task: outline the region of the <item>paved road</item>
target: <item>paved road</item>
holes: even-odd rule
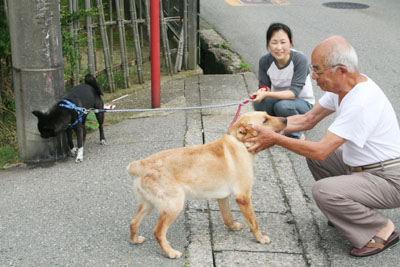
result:
[[[85,157],[82,163],[76,164],[72,158],[49,166],[36,168],[22,167],[0,172],[0,266],[190,266],[194,267],[257,266],[327,266],[328,261],[323,248],[321,248],[315,223],[286,153],[277,147],[260,152],[256,157],[252,202],[260,230],[271,238],[271,244],[259,244],[253,238],[233,197],[229,198],[234,219],[245,226],[241,231],[230,231],[223,223],[216,201],[187,201],[184,211],[170,227],[167,236],[172,246],[185,254],[181,259],[169,260],[160,249],[152,233],[157,223],[157,211],[150,214],[141,225],[140,234],[148,239],[143,244],[129,245],[129,223],[138,207],[133,192],[133,178],[125,171],[128,163],[162,150],[211,142],[224,135],[237,110],[237,105],[226,108],[183,111],[130,114],[130,119],[117,124],[105,127],[107,146],[98,145],[98,132],[89,133],[85,147]],[[202,75],[173,80],[162,86],[162,107],[176,107],[234,103],[246,99],[249,93],[248,89],[258,83],[254,73],[245,73],[230,75]],[[144,86],[142,91],[124,91],[130,96],[118,103],[119,109],[130,108],[146,108],[143,103],[150,103],[150,89]],[[253,110],[250,105],[245,105],[242,112]],[[351,258],[347,257],[346,264],[352,264]],[[112,114],[107,114],[106,119],[112,119]]]
[[[368,5],[368,9],[334,9],[323,6],[326,1],[317,0],[257,1],[219,0],[201,0],[201,17],[209,24],[215,26],[216,31],[231,43],[231,48],[243,56],[244,60],[249,64],[253,72],[257,74],[259,57],[266,53],[265,33],[270,23],[275,22],[283,22],[290,26],[293,32],[294,48],[303,52],[310,58],[313,48],[322,40],[332,35],[338,34],[343,36],[350,41],[358,53],[360,70],[378,83],[391,100],[397,114],[400,114],[400,86],[398,60],[399,60],[400,22],[397,15],[400,8],[400,0],[388,0],[378,1],[370,0],[348,1]],[[306,196],[311,200],[311,187],[313,180],[302,157],[289,152],[298,181],[303,189]],[[334,117],[327,118],[312,130],[306,133],[307,139],[316,141],[321,138]],[[388,211],[399,229],[400,210]],[[317,99],[322,96],[322,92],[313,81],[315,94]],[[341,266],[342,260],[332,255],[333,265]],[[325,222],[318,211],[315,215],[319,222]],[[335,247],[327,242],[326,246],[328,250],[334,251]],[[322,230],[321,232],[323,239],[326,232]],[[328,234],[325,238],[332,238]],[[325,229],[323,225],[320,229]]]
[[[258,1],[220,0],[201,0],[201,15],[209,24],[213,25],[222,36],[231,43],[232,49],[242,55],[245,61],[249,63],[253,72],[258,73],[258,60],[260,56],[266,53],[265,34],[270,23],[280,21],[290,26],[293,32],[294,48],[304,52],[309,58],[315,45],[325,38],[335,34],[340,34],[350,41],[358,53],[360,70],[376,81],[393,101],[395,110],[400,114],[400,100],[400,90],[396,89],[400,86],[398,77],[400,70],[398,66],[400,33],[400,21],[397,14],[400,9],[400,0],[389,0],[377,1],[371,0],[349,1],[369,5],[368,9],[351,10],[327,8],[321,4],[329,1],[313,0],[287,0],[283,1],[271,0]],[[271,3],[281,2],[283,4],[264,4],[231,6],[236,2]],[[322,95],[320,90],[315,85],[315,93],[318,98]],[[320,136],[323,131],[318,131],[316,137]]]
[[[185,257],[177,260],[170,260],[164,256],[152,234],[157,218],[155,212],[142,224],[141,233],[149,239],[141,246],[129,245],[129,222],[137,208],[132,186],[132,178],[128,176],[125,169],[128,163],[161,150],[197,144],[214,140],[224,134],[236,110],[227,110],[200,111],[183,113],[174,112],[153,116],[146,115],[105,128],[108,146],[97,145],[98,133],[88,135],[84,162],[76,165],[72,159],[47,167],[31,169],[25,168],[0,172],[0,266],[217,266],[397,266],[400,252],[399,246],[382,254],[366,259],[353,259],[347,253],[350,245],[341,239],[336,230],[326,225],[326,221],[315,207],[309,197],[310,174],[303,168],[304,164],[301,158],[287,153],[283,149],[274,148],[257,155],[255,185],[252,197],[257,217],[263,232],[268,234],[274,242],[267,246],[255,243],[247,229],[237,232],[228,231],[223,225],[215,202],[189,202],[169,231],[168,238],[175,248],[185,252]],[[347,35],[357,40],[367,40],[363,44],[358,42],[356,47],[363,56],[363,70],[380,83],[391,97],[395,97],[396,71],[394,66],[396,39],[399,35],[395,25],[384,27],[383,14],[394,18],[399,5],[392,1],[367,2],[374,8],[353,13],[323,9],[317,1],[291,1],[289,6],[270,5],[261,7],[228,6],[224,1],[202,0],[202,15],[206,17],[208,7],[210,17],[223,15],[213,13],[220,8],[237,21],[249,11],[250,18],[239,27],[240,22],[230,21],[216,22],[208,21],[223,33],[223,26],[227,25],[244,35],[259,36],[249,31],[249,21],[257,22],[263,25],[261,37],[269,23],[284,15],[295,30],[295,43],[297,48],[309,54],[316,43],[333,32],[324,30],[329,26],[346,29]],[[192,106],[227,103],[244,99],[256,84],[255,78],[248,74],[222,76],[200,76],[172,82],[163,87],[162,103],[171,106]],[[241,42],[231,40],[233,48],[241,53],[253,68],[258,56],[251,61],[236,45],[248,41],[248,53],[255,53],[254,42],[239,35]],[[347,22],[356,18],[363,19],[363,35],[350,35]],[[138,103],[142,103],[134,93],[123,108],[139,108]],[[390,42],[387,34],[369,35],[365,25],[377,31],[396,33]],[[398,210],[384,212],[393,218],[399,228],[400,215]],[[234,217],[243,222],[233,199],[232,204]],[[308,139],[318,138],[318,129],[307,134]],[[341,18],[340,22],[330,20],[328,14]],[[136,95],[148,97],[149,89]],[[376,47],[385,47],[385,52],[377,53]],[[263,53],[263,42],[259,54]],[[340,17],[343,12],[348,15]]]

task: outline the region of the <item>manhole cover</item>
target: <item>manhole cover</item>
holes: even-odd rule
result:
[[[262,4],[271,4],[271,0],[239,0],[240,3],[247,4],[255,4],[253,5]]]
[[[238,1],[242,4],[250,4],[254,5],[271,4],[271,0],[240,0]]]
[[[369,8],[369,6],[365,4],[356,3],[348,2],[327,2],[322,4],[322,5],[330,8],[343,9],[365,9]]]

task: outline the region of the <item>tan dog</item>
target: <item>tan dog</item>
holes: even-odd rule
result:
[[[251,230],[257,241],[263,244],[271,242],[269,238],[261,234],[254,214],[250,197],[253,183],[253,153],[248,152],[243,140],[258,134],[250,125],[261,125],[269,127],[275,131],[282,131],[286,126],[286,119],[278,117],[269,116],[266,112],[250,112],[242,115],[236,123],[230,128],[228,133],[216,141],[201,145],[168,150],[157,153],[147,158],[133,162],[126,168],[132,176],[138,177],[134,184],[140,202],[137,214],[131,222],[130,227],[131,232],[130,241],[134,244],[143,242],[145,238],[138,235],[139,226],[144,217],[150,213],[155,206],[159,212],[159,219],[154,234],[162,249],[169,258],[180,258],[182,253],[173,249],[169,244],[166,238],[166,232],[183,208],[185,199],[217,199],[224,223],[232,230],[240,230],[242,225],[234,222],[230,211],[228,198],[231,194],[235,194],[237,203]]]

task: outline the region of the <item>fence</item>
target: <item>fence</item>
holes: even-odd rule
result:
[[[143,83],[148,76],[149,70],[147,64],[150,60],[150,18],[149,14],[150,0],[68,0],[68,6],[61,7],[67,19],[63,22],[63,41],[72,52],[65,70],[71,74],[66,76],[66,80],[71,80],[73,86],[78,84],[81,76],[87,72],[97,76],[105,74],[106,80],[103,84],[103,88],[108,88],[109,92],[114,92],[116,87],[128,88],[131,82],[138,83]],[[198,62],[198,20],[199,4],[198,0],[160,0],[160,29],[162,68],[167,74],[171,75],[184,69],[194,69]],[[71,36],[66,40],[64,36]],[[68,8],[68,12],[64,11]]]

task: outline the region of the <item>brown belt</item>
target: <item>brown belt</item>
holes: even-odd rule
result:
[[[355,172],[370,171],[378,170],[382,169],[382,170],[386,167],[393,167],[399,165],[400,165],[400,158],[395,159],[389,160],[382,162],[376,163],[368,165],[354,167],[350,166],[348,166],[348,168],[351,172]]]

